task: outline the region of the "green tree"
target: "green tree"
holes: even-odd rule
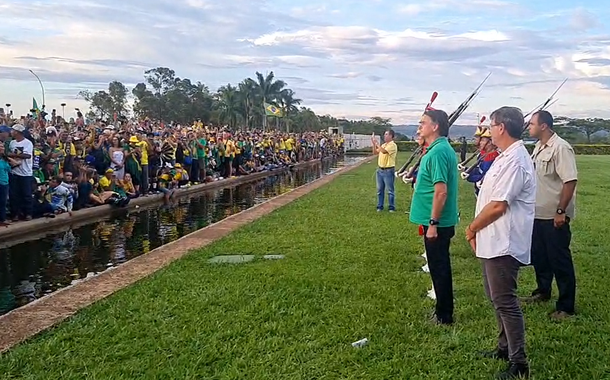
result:
[[[79,92],[79,96],[85,99],[89,104],[91,112],[97,117],[104,118],[108,118],[112,117],[116,114],[118,116],[124,116],[128,114],[127,106],[129,90],[127,88],[124,84],[118,81],[114,81],[108,84],[108,90],[102,90],[95,92],[88,91],[88,90]]]
[[[566,119],[566,126],[571,127],[579,131],[585,135],[587,143],[591,143],[591,139],[592,135],[600,131],[608,131],[610,127],[610,121],[605,119],[597,118],[589,118],[585,119]]]
[[[279,100],[281,91],[286,87],[286,83],[281,80],[276,80],[273,71],[264,76],[260,72],[256,72],[255,89],[258,98],[256,104],[262,111],[264,108],[264,103],[269,103],[279,107],[278,100]],[[268,122],[266,117],[264,117],[264,128],[267,128]]]
[[[282,110],[283,114],[283,120],[285,124],[286,128],[286,132],[290,132],[290,117],[299,111],[297,107],[303,100],[295,97],[295,93],[292,89],[286,88],[280,92],[279,101],[279,105]]]

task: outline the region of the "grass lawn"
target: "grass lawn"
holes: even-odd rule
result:
[[[505,365],[498,361],[477,358],[476,351],[494,347],[497,333],[492,307],[485,299],[478,262],[464,240],[463,230],[474,212],[474,196],[470,184],[462,183],[460,201],[463,221],[451,246],[456,303],[455,326],[442,328],[427,323],[434,302],[425,296],[432,284],[428,274],[421,271],[423,243],[404,213],[412,190],[397,181],[397,214],[375,212],[374,162],[341,176],[330,184],[200,251],[195,252],[142,282],[88,308],[61,325],[0,356],[0,378],[55,379],[277,379],[487,379]],[[578,281],[577,317],[559,324],[547,320],[553,304],[526,307],[527,348],[534,379],[610,379],[610,281],[610,244],[608,216],[610,157],[578,156],[581,181],[578,188],[577,217],[573,225],[573,249]],[[206,263],[214,254],[286,254],[285,260],[216,265]],[[521,271],[520,291],[525,295],[535,287],[532,267]],[[366,337],[369,345],[356,350],[350,343]]]

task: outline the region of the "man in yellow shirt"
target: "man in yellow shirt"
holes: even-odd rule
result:
[[[371,140],[373,144],[373,152],[378,155],[378,166],[376,174],[377,194],[378,201],[377,206],[377,210],[378,212],[382,211],[384,207],[385,191],[387,190],[388,196],[388,208],[390,212],[395,212],[395,194],[394,190],[395,170],[397,150],[397,146],[394,141],[395,134],[393,130],[390,129],[384,132],[384,143],[380,146],[378,140],[373,136]]]

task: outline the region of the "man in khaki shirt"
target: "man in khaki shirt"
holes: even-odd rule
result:
[[[531,302],[544,301],[551,299],[552,281],[555,276],[559,295],[555,310],[550,317],[559,321],[575,313],[576,278],[570,248],[571,236],[570,223],[575,215],[574,195],[577,182],[577,169],[574,152],[571,146],[553,131],[553,118],[548,111],[539,111],[533,115],[529,124],[529,135],[539,139],[534,149],[532,156],[536,170],[537,184],[536,207],[532,243],[531,257],[536,273],[537,288],[527,300]]]
[[[384,132],[384,144],[380,145],[373,135],[371,140],[373,144],[373,150],[374,154],[378,154],[378,166],[376,174],[377,194],[378,201],[377,206],[378,213],[384,209],[385,190],[387,189],[388,195],[388,204],[390,213],[395,211],[395,194],[394,190],[395,170],[397,150],[397,146],[393,140],[395,136],[394,131],[390,129]]]

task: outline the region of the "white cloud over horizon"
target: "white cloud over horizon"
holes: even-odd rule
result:
[[[41,103],[40,88],[30,69],[36,72],[45,84],[47,109],[60,108],[59,103],[68,102],[67,110],[87,105],[75,96],[82,89],[96,90],[106,88],[109,81],[119,80],[131,87],[142,81],[145,70],[159,66],[173,68],[179,76],[206,83],[212,91],[227,83],[236,83],[259,72],[274,71],[277,78],[285,80],[307,107],[318,113],[350,118],[389,117],[397,124],[416,122],[432,91],[440,92],[436,106],[451,112],[489,72],[493,73],[485,88],[457,124],[475,122],[476,113],[487,114],[497,107],[508,104],[522,107],[526,112],[546,99],[565,77],[569,78],[551,111],[556,114],[578,117],[610,117],[610,29],[601,22],[609,11],[593,2],[581,2],[577,5],[563,0],[553,2],[554,10],[533,2],[490,0],[442,0],[423,2],[379,0],[331,0],[323,2],[244,0],[225,2],[214,0],[134,0],[127,2],[112,0],[102,3],[72,0],[26,3],[19,0],[5,0],[0,6],[4,21],[0,26],[0,104],[11,103],[16,114],[23,114],[30,108],[33,95]]]

